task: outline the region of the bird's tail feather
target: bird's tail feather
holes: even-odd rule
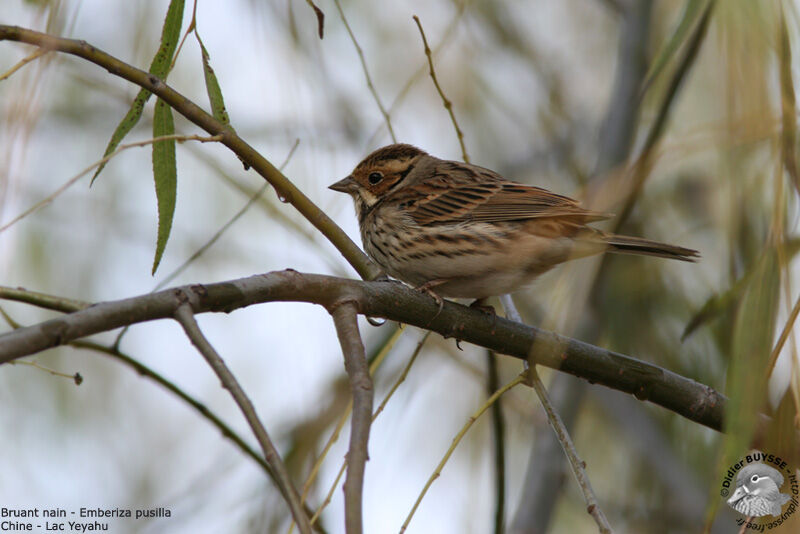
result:
[[[636,237],[616,235],[604,236],[610,252],[625,254],[654,256],[691,262],[696,262],[700,256],[699,252],[695,250]]]

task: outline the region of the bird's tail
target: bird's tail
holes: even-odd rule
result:
[[[678,246],[662,243],[642,238],[617,235],[606,235],[605,240],[611,252],[626,254],[654,256],[691,262],[696,262],[700,256],[699,252],[695,250]]]

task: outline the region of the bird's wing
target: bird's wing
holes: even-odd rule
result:
[[[477,166],[442,161],[431,176],[408,187],[404,195],[411,217],[419,224],[427,225],[467,221],[494,222],[541,218],[559,218],[566,222],[582,224],[593,221],[605,219],[610,215],[583,209],[573,199],[539,188],[505,180],[492,171]]]

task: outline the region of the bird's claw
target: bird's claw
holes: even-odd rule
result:
[[[440,296],[431,289],[447,281],[445,280],[432,280],[415,288],[416,291],[427,294],[433,298],[438,307],[436,314],[429,320],[427,327],[436,319],[443,309],[444,302],[441,296]]]

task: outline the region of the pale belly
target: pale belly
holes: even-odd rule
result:
[[[575,253],[573,240],[566,238],[555,238],[515,232],[516,228],[510,224],[467,223],[444,228],[407,227],[403,233],[386,231],[387,225],[377,225],[372,233],[361,232],[366,252],[390,275],[416,287],[430,283],[434,292],[443,297],[458,298],[484,298],[513,292],[534,281],[537,276],[570,258]]]

